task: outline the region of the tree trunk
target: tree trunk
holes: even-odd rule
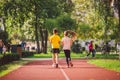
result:
[[[47,53],[47,46],[48,36],[48,32],[46,28],[45,30],[45,48],[44,53]]]
[[[117,0],[118,4],[118,10],[119,22],[118,30],[119,36],[119,43],[120,41],[120,1],[118,0]],[[120,51],[119,53],[119,60],[120,58]]]
[[[38,35],[38,21],[37,10],[37,6],[35,4],[35,14],[36,12],[35,17],[35,36],[37,47],[37,53],[40,53],[40,48]]]
[[[45,51],[44,50],[44,40],[43,31],[41,27],[40,26],[39,30],[41,38],[41,52]]]
[[[109,26],[108,22],[108,17],[110,17],[110,2],[111,1],[107,0],[105,2],[105,42],[109,41],[108,40],[108,32],[110,24]]]
[[[36,19],[35,28],[35,34],[37,46],[37,53],[40,53],[40,48],[38,36],[38,24],[37,26],[38,23],[37,22],[38,20],[36,15]]]
[[[45,29],[40,28],[39,31],[40,31],[41,41],[41,50],[43,53],[47,53],[47,45],[48,35],[48,31]]]

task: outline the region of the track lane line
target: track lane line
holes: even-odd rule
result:
[[[62,68],[60,65],[60,69],[66,80],[70,80],[70,79]]]

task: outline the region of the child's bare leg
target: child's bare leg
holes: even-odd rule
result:
[[[56,65],[56,69],[58,66],[58,53],[55,53],[55,57]]]
[[[55,53],[55,61],[57,65],[58,63],[58,53]]]
[[[55,54],[53,52],[52,57],[52,62],[53,62],[52,66],[54,67],[56,63],[55,58]]]

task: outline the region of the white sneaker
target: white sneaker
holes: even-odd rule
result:
[[[57,64],[52,64],[52,67],[55,67],[56,65]]]

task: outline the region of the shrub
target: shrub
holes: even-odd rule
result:
[[[34,56],[32,55],[36,52],[31,52],[26,51],[22,52],[22,57]]]
[[[11,54],[6,54],[0,57],[0,65],[3,65],[9,63],[13,61],[19,60],[20,58],[18,54],[13,54],[9,53]]]
[[[78,43],[79,41],[77,39],[75,42],[74,40],[72,47],[72,51],[76,53],[81,53],[82,52],[82,48],[80,44]]]

